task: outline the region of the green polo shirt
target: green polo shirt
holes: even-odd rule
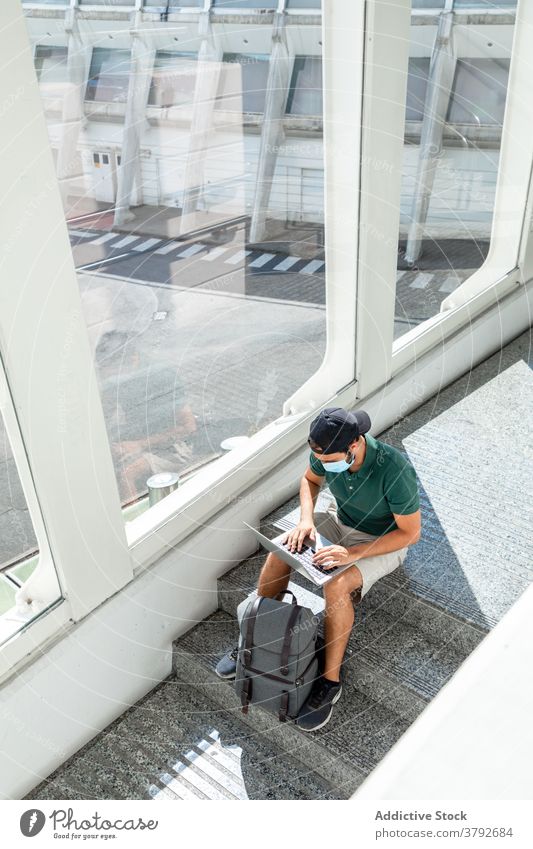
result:
[[[419,510],[419,495],[415,471],[411,463],[395,448],[374,438],[369,434],[365,434],[366,452],[362,467],[355,474],[348,471],[338,473],[328,472],[317,457],[311,451],[309,460],[311,469],[317,476],[325,476],[326,483],[336,500],[338,518],[343,524],[377,536],[382,535],[397,528],[393,514],[410,514]]]

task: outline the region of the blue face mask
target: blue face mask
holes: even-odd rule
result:
[[[337,473],[341,473],[347,470],[354,462],[354,457],[350,451],[351,460],[348,462],[344,460],[335,461],[331,462],[322,462],[324,469],[329,472]]]

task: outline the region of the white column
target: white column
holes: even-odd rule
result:
[[[261,136],[256,183],[250,229],[250,242],[260,242],[265,236],[266,221],[273,180],[278,156],[277,152],[284,137],[283,123],[290,83],[290,59],[285,34],[285,15],[276,13],[274,21],[271,52]]]
[[[414,263],[421,253],[422,240],[433,189],[434,179],[442,148],[443,133],[456,67],[456,57],[453,45],[453,11],[444,11],[439,16],[439,22],[431,59],[429,76],[424,107],[415,190],[411,210],[411,222],[409,228],[404,262],[409,265]]]
[[[131,31],[132,40],[131,51],[130,79],[127,98],[121,157],[121,165],[118,171],[118,182],[114,226],[120,226],[133,219],[134,215],[130,211],[135,183],[138,189],[137,203],[142,203],[142,187],[140,161],[140,155],[142,134],[147,126],[146,117],[146,110],[155,57],[155,49],[148,40],[149,36],[139,29],[141,12],[134,12],[134,24]]]
[[[220,75],[222,52],[214,37],[207,10],[199,16],[199,33],[203,36],[198,55],[197,71],[188,148],[184,178],[184,185],[180,231],[182,233],[194,228],[198,201],[203,191],[206,160],[210,148],[210,135],[213,130],[213,116]]]
[[[68,74],[68,81],[64,94],[62,116],[61,139],[58,152],[57,174],[64,206],[67,210],[67,200],[70,188],[77,179],[83,179],[83,166],[78,150],[79,135],[85,121],[84,106],[90,58],[90,52],[84,44],[79,30],[77,18],[78,11],[77,7],[71,7],[65,11],[65,28],[68,38],[68,54],[67,58]]]

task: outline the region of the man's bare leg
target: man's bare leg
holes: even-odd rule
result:
[[[324,623],[325,651],[325,666],[323,674],[329,681],[340,681],[340,668],[353,625],[355,616],[351,597],[351,593],[362,586],[362,576],[360,570],[354,566],[338,576],[331,579],[324,586],[324,594],[326,605]]]
[[[291,567],[271,551],[268,555],[260,573],[257,590],[258,595],[271,598],[275,598],[278,594],[287,588],[291,571]]]

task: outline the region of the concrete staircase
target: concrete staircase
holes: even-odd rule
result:
[[[243,716],[231,682],[220,681],[213,670],[221,655],[235,644],[238,632],[236,608],[254,589],[265,552],[259,551],[219,579],[219,610],[175,642],[173,650],[173,668],[178,680],[216,703],[232,720],[279,748],[281,758],[289,757],[300,761],[302,771],[324,781],[335,799],[350,795],[431,700],[485,635],[486,630],[420,598],[407,588],[399,588],[396,573],[381,580],[370,590],[358,609],[343,668],[343,694],[328,725],[312,734],[302,732],[292,723],[279,723],[276,718],[255,705]],[[296,573],[290,586],[300,602],[318,612],[323,605],[320,590]],[[284,524],[283,515],[299,505],[296,497],[260,523],[264,533],[274,536]],[[416,557],[416,547],[407,554],[412,562]],[[327,492],[319,496],[327,500]]]

